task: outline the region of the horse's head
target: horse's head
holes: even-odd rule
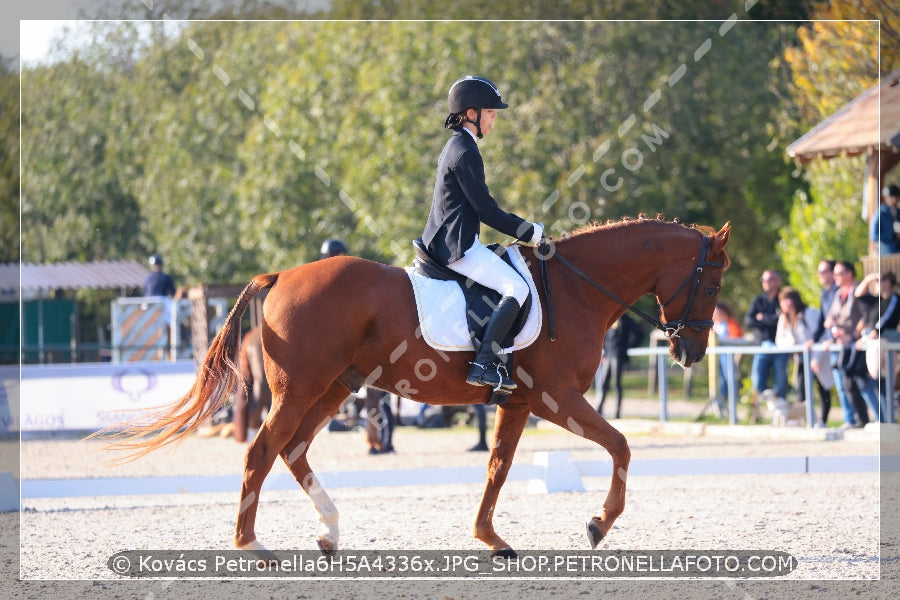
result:
[[[656,284],[654,291],[660,305],[662,326],[670,342],[670,354],[679,365],[686,368],[701,360],[705,355],[712,323],[712,315],[720,293],[722,277],[730,262],[725,250],[731,231],[731,223],[727,223],[717,232],[704,233],[699,250],[700,254],[692,254],[690,271],[670,267],[663,271]]]

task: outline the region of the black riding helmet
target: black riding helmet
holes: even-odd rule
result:
[[[321,258],[327,258],[338,255],[343,255],[348,253],[347,247],[342,240],[331,238],[333,239],[328,239],[321,245]]]
[[[450,114],[445,121],[445,128],[459,127],[465,121],[473,123],[476,127],[478,138],[482,138],[480,124],[481,110],[485,108],[494,109],[504,109],[509,106],[502,101],[500,92],[492,82],[482,77],[467,76],[456,81],[451,87],[448,94],[448,106]],[[470,108],[477,109],[477,116],[475,121],[468,119],[464,113]]]

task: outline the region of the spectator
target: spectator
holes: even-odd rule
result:
[[[809,344],[813,342],[819,318],[818,310],[810,308],[804,303],[799,293],[793,287],[783,287],[778,296],[781,313],[777,324],[776,337],[776,345],[784,347]],[[805,367],[802,354],[795,354],[798,364],[796,379],[796,385],[799,402],[805,402]]]
[[[775,347],[775,337],[780,310],[778,302],[778,294],[781,288],[781,276],[777,271],[769,269],[763,272],[761,279],[763,292],[754,298],[745,316],[744,327],[748,330],[754,330],[757,341],[762,347]],[[768,387],[769,374],[773,375],[774,383],[773,390],[778,397],[785,398],[787,393],[787,368],[788,354],[772,354],[756,353],[753,360],[751,374],[754,395],[753,406],[756,406],[756,398]]]
[[[892,254],[898,252],[898,243],[895,228],[897,205],[900,198],[900,188],[896,185],[892,184],[883,188],[881,203],[870,224],[870,238],[879,254]]]
[[[887,195],[893,197],[893,203],[889,204],[894,222],[894,230],[896,238],[897,238],[898,250],[900,250],[900,206],[898,206],[898,202],[900,202],[900,188],[895,184],[891,184],[882,189],[882,196]]]
[[[838,261],[835,265],[833,273],[838,289],[823,325],[832,334],[823,343],[828,347],[833,341],[842,345],[837,364],[845,394],[841,398],[844,415],[844,427],[861,427],[869,422],[865,400],[855,376],[860,366],[853,351],[858,334],[858,327],[863,316],[862,303],[854,302],[855,280],[855,267],[850,261]]]
[[[723,301],[718,301],[713,313],[713,331],[716,336],[716,340],[719,345],[727,345],[737,340],[743,340],[744,331],[728,305]],[[739,390],[738,381],[738,370],[737,357],[732,354],[718,354],[719,390],[716,400],[720,416],[725,416],[725,401],[729,397],[728,393],[729,385],[727,363],[730,360],[734,366],[732,372],[733,378],[730,382],[731,389]]]
[[[391,442],[395,425],[394,415],[390,405],[391,395],[387,392],[370,387],[362,387],[357,394],[363,399],[366,413],[366,436],[369,447],[368,454],[383,454],[396,452]]]
[[[820,395],[821,409],[821,419],[819,426],[826,427],[831,406],[831,390],[833,386],[836,390],[841,406],[849,405],[844,389],[840,371],[836,367],[837,353],[829,352],[817,352],[811,355],[811,369],[816,376],[815,382]],[[824,327],[824,322],[839,288],[834,279],[834,273],[835,261],[830,259],[822,259],[817,268],[817,276],[821,289],[820,294],[819,319],[814,338],[815,343],[820,343],[832,340],[830,331]]]
[[[145,279],[143,286],[144,296],[149,297],[161,296],[162,297],[171,297],[175,295],[175,286],[172,277],[162,271],[163,259],[159,254],[154,254],[149,257],[148,261],[151,267],[151,272]]]
[[[896,276],[891,270],[880,275],[876,273],[868,275],[860,282],[855,291],[855,296],[865,307],[865,316],[863,322],[863,335],[875,339],[879,337],[895,341],[900,341],[900,332],[896,329],[900,323],[900,297],[896,292]]]
[[[883,339],[893,342],[900,341],[900,334],[897,329],[900,319],[900,298],[895,291],[896,277],[893,272],[888,271],[880,275],[876,273],[868,275],[860,282],[855,291],[856,301],[865,306],[860,339],[857,345],[857,350],[876,353],[875,370],[870,364],[868,370],[872,380],[871,387],[875,388],[875,379],[882,379],[882,384],[877,386],[879,392],[879,406],[868,405],[883,423],[885,419],[886,398],[881,369],[881,354],[879,340]],[[872,345],[872,351],[867,347]]]
[[[601,364],[601,396],[597,409],[598,413],[603,414],[603,407],[612,381],[614,381],[617,399],[615,418],[621,418],[621,411],[623,396],[622,378],[624,370],[629,361],[627,350],[638,345],[642,338],[643,333],[634,320],[625,313],[610,327],[606,333],[604,340]]]
[[[473,406],[477,422],[478,430],[478,441],[473,447],[469,448],[469,451],[487,451],[490,449],[486,440],[487,425],[486,416],[486,407],[482,404],[477,404]]]

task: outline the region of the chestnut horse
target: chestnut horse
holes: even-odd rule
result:
[[[339,541],[338,512],[307,462],[307,450],[317,432],[328,423],[350,391],[368,385],[425,403],[443,405],[485,403],[491,389],[465,384],[470,352],[443,353],[430,348],[421,337],[411,282],[403,269],[345,256],[310,263],[282,272],[255,276],[242,292],[222,329],[213,341],[193,387],[181,399],[146,422],[133,424],[114,445],[133,451],[132,459],[190,434],[226,402],[240,375],[234,361],[239,341],[241,316],[253,295],[270,287],[264,304],[262,330],[266,372],[273,394],[271,410],[247,449],[234,546],[262,556],[272,556],[256,539],[254,528],[261,486],[279,454],[313,503],[321,525],[318,543],[323,553],[335,552]],[[634,310],[668,333],[671,358],[685,368],[704,358],[723,273],[729,262],[725,249],[732,228],[728,223],[719,230],[643,218],[587,228],[551,244],[549,253],[528,252],[531,271],[545,286],[541,294],[545,326],[534,344],[517,352],[514,374],[520,386],[497,411],[494,442],[489,457],[486,484],[474,524],[474,536],[500,555],[516,556],[510,545],[495,532],[492,519],[499,492],[507,477],[520,436],[531,413],[603,446],[613,458],[612,482],[601,511],[587,522],[589,540],[594,549],[623,511],[630,450],[625,437],[601,417],[585,397],[599,365],[605,331],[644,293],[656,295],[661,321]],[[546,290],[551,289],[551,309],[548,314]],[[555,342],[548,331],[553,320]]]
[[[261,326],[257,326],[250,329],[244,336],[240,346],[238,363],[243,384],[237,386],[233,404],[233,435],[235,440],[239,442],[245,442],[247,437],[248,429],[256,430],[260,427],[262,413],[270,407],[272,394],[264,370],[264,358],[262,344]]]

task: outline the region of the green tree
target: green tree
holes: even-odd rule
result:
[[[241,213],[237,209],[235,192],[244,167],[237,153],[243,140],[259,116],[253,99],[258,92],[257,79],[247,79],[242,72],[264,69],[265,57],[258,54],[263,48],[248,49],[243,33],[245,24],[234,23],[233,36],[224,36],[221,28],[192,25],[173,36],[156,42],[138,68],[142,83],[128,93],[142,99],[143,112],[134,132],[133,143],[143,148],[131,187],[146,224],[141,236],[143,248],[160,252],[167,260],[168,267],[182,284],[232,282],[248,257],[239,242]]]
[[[726,220],[751,219],[762,232],[776,230],[792,185],[771,145],[770,121],[777,105],[766,61],[784,33],[775,25],[759,33],[746,24],[720,34],[720,24],[569,22],[499,23],[312,23],[211,23],[150,31],[134,52],[112,51],[110,41],[135,35],[125,23],[121,32],[106,30],[84,60],[61,63],[55,68],[67,69],[76,94],[105,94],[90,105],[113,107],[102,116],[107,122],[83,123],[92,112],[39,119],[55,130],[65,121],[115,142],[116,152],[102,155],[123,196],[138,207],[138,232],[128,231],[129,253],[164,252],[176,273],[191,281],[223,281],[310,260],[324,237],[345,236],[354,252],[374,259],[406,263],[411,257],[408,240],[419,235],[431,194],[434,163],[447,135],[439,126],[446,114],[445,93],[452,81],[469,70],[491,75],[512,104],[483,146],[491,188],[508,209],[547,222],[558,235],[590,220],[658,212],[690,222],[719,225]],[[762,244],[747,244],[746,261],[756,264]],[[613,190],[604,175],[610,168],[623,182]],[[708,58],[693,57],[705,40],[710,40]],[[670,82],[681,64],[690,66],[676,84]],[[83,160],[84,151],[52,160]],[[35,85],[33,94],[51,98],[52,93]],[[654,90],[661,92],[655,105],[647,104]],[[59,213],[48,207],[34,217]]]
[[[0,262],[17,262],[19,258],[19,165],[18,125],[19,105],[18,78],[15,72],[13,62],[0,57],[0,141],[0,195],[0,232]]]
[[[137,204],[128,191],[128,168],[135,162],[127,147],[129,107],[107,90],[129,85],[129,74],[121,61],[127,61],[126,54],[118,54],[116,61],[109,60],[124,47],[107,39],[104,44],[91,46],[67,60],[49,66],[23,70],[21,75],[22,95],[22,233],[23,261],[48,262],[70,260],[90,260],[129,255],[134,251],[141,218]]]
[[[880,76],[900,67],[900,47],[897,43],[900,26],[900,9],[875,0],[859,0],[851,3],[817,3],[812,16],[817,20],[798,29],[798,44],[786,47],[780,66],[792,75],[785,102],[793,109],[783,114],[781,122],[787,130],[807,131],[837,111],[865,90],[877,84]],[[809,187],[808,193],[795,194],[790,223],[782,228],[780,247],[785,260],[785,269],[792,284],[802,290],[805,300],[815,302],[818,298],[817,286],[812,274],[818,261],[823,258],[855,261],[858,256],[869,253],[866,221],[861,217],[864,159],[835,158],[831,160],[813,162],[799,171]],[[880,19],[880,23],[872,21],[848,21],[848,19]]]
[[[810,177],[819,183],[810,189],[810,197],[799,194],[791,209],[790,221],[784,228],[779,246],[786,267],[787,283],[798,289],[806,302],[818,306],[820,291],[817,280],[813,275],[821,259],[846,260],[855,261],[860,249],[867,246],[867,229],[858,225],[860,221],[859,203],[852,199],[858,194],[859,179],[864,163],[861,158],[847,159],[848,168],[835,169],[828,163],[813,164],[809,166]],[[819,195],[826,189],[829,198],[841,200],[828,203]]]
[[[746,17],[744,2],[683,2],[667,0],[653,2],[610,0],[600,3],[589,0],[564,0],[560,2],[547,2],[543,0],[500,0],[488,3],[476,0],[458,0],[449,7],[443,4],[418,0],[381,0],[377,2],[360,2],[356,0],[333,0],[330,9],[320,14],[324,18],[347,19],[502,19],[535,20],[572,19],[653,20],[728,19],[735,11]],[[806,3],[802,0],[777,1],[761,0],[751,4],[749,16],[754,19],[797,19],[806,17]]]

